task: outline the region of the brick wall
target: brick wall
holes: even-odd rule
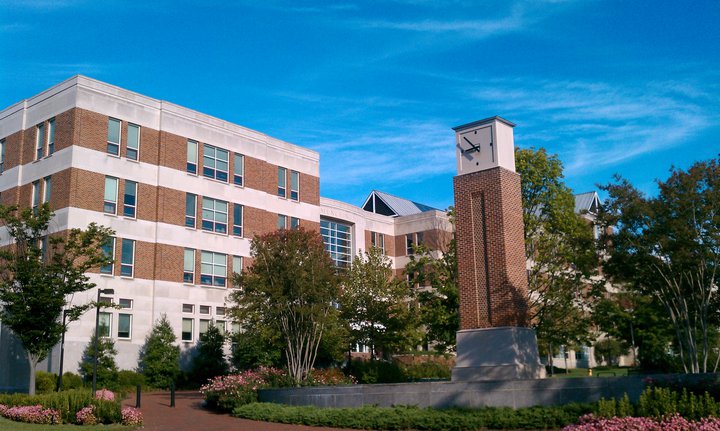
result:
[[[458,259],[461,329],[513,326],[523,327],[528,325],[527,283],[520,183],[520,176],[516,173],[500,167],[458,176],[454,178]]]

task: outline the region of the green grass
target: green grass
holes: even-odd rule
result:
[[[67,431],[71,430],[78,431],[108,431],[131,430],[136,429],[133,427],[118,425],[107,425],[81,426],[69,424],[55,425],[45,425],[31,424],[13,421],[0,417],[0,431]]]

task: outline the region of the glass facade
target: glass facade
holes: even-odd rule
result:
[[[333,220],[321,218],[320,225],[320,229],[326,249],[330,254],[336,266],[340,268],[345,268],[349,267],[352,260],[353,253],[352,246],[352,226]]]

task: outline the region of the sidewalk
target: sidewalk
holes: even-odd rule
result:
[[[342,431],[337,428],[322,428],[299,425],[280,424],[254,421],[236,418],[226,414],[220,414],[209,411],[202,407],[203,397],[198,391],[181,391],[176,393],[176,408],[170,408],[170,392],[143,393],[141,401],[141,411],[144,417],[144,426],[143,430],[152,431],[168,430],[173,431],[263,431]],[[134,406],[135,401],[134,394],[130,399],[124,401],[124,405]]]

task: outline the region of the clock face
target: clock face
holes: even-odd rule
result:
[[[490,168],[496,166],[495,151],[493,139],[492,126],[488,125],[477,129],[468,131],[457,135],[458,142],[457,143],[459,154],[461,170],[466,172],[480,170]]]

